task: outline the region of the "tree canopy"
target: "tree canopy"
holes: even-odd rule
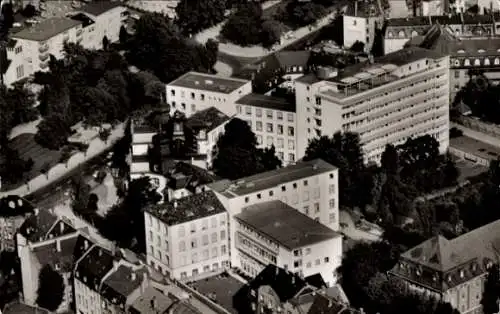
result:
[[[500,270],[498,264],[494,264],[488,271],[484,288],[481,304],[483,307],[483,312],[486,314],[494,314],[499,312],[500,290]]]
[[[223,21],[225,17],[225,12],[227,5],[225,0],[181,0],[176,7],[176,12],[177,18],[176,23],[185,35],[192,35],[197,33],[202,30],[209,28]]]
[[[63,278],[57,271],[53,270],[50,265],[44,265],[41,270],[39,274],[38,290],[38,294],[36,302],[40,307],[45,308],[51,311],[55,311],[60,305],[63,300],[64,296],[64,291],[65,287]]]
[[[214,152],[214,158],[213,167],[216,174],[224,178],[227,178],[232,180],[275,169],[281,166],[281,161],[276,157],[274,147],[261,149],[257,148],[257,138],[245,121],[236,118],[225,124],[225,132],[219,137]]]

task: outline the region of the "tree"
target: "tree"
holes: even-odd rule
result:
[[[184,34],[189,35],[195,34],[202,30],[209,28],[223,21],[225,16],[226,4],[225,0],[220,1],[218,0],[208,0],[204,1],[200,0],[181,0],[176,7],[177,22]]]
[[[274,149],[257,149],[257,140],[255,135],[251,130],[247,123],[242,120],[235,118],[225,125],[225,133],[219,137],[214,153],[214,159],[213,166],[215,173],[224,178],[227,178],[232,180],[252,175],[261,172],[274,169],[281,166],[281,162],[274,156]]]
[[[88,219],[90,214],[94,213],[98,209],[90,206],[90,196],[91,188],[89,184],[87,184],[82,176],[79,176],[72,180],[73,192],[71,206],[74,213],[84,218],[84,219]]]
[[[364,308],[370,309],[371,313],[385,313],[394,301],[395,298],[400,295],[406,290],[405,285],[399,278],[391,277],[378,271],[368,282],[367,286],[364,288],[364,292],[367,296],[368,302]]]
[[[125,45],[127,42],[129,38],[129,34],[127,30],[123,24],[120,28],[119,35],[119,40],[122,45]]]
[[[110,44],[109,40],[107,36],[104,36],[102,40],[102,45],[104,50],[108,50],[109,44]]]
[[[57,150],[67,143],[67,140],[70,133],[70,129],[65,120],[61,116],[56,114],[52,114],[41,121],[38,126],[38,130],[35,136],[35,140],[38,144],[42,146],[53,150]]]
[[[36,14],[36,8],[31,4],[29,4],[25,6],[21,13],[24,17],[29,18],[31,18],[35,16]]]
[[[398,153],[396,149],[393,145],[389,144],[388,144],[382,154],[381,159],[381,167],[383,171],[389,174],[397,174],[399,170],[399,157]]]
[[[281,39],[282,29],[281,23],[273,19],[265,19],[262,23],[261,44],[262,42],[263,47],[267,48],[271,48],[274,44],[279,43],[280,39]]]
[[[3,183],[14,183],[19,182],[20,178],[23,178],[25,173],[31,170],[33,166],[33,160],[31,159],[25,161],[21,159],[18,152],[7,147],[2,149],[2,154],[4,161],[3,163],[0,163],[0,175]]]
[[[44,265],[41,270],[39,274],[39,279],[38,294],[36,302],[41,307],[53,311],[57,310],[63,300],[65,287],[63,278],[59,273],[52,269],[51,265]]]
[[[498,264],[494,264],[488,271],[485,284],[482,298],[481,303],[483,307],[483,312],[486,314],[491,314],[498,313],[499,309],[500,289],[500,276]]]
[[[287,6],[284,12],[281,13],[280,20],[289,25],[295,28],[304,26],[309,25],[315,23],[319,19],[324,16],[328,13],[326,9],[323,5],[313,2],[295,2],[291,1]]]
[[[249,2],[239,6],[237,11],[232,14],[224,25],[221,31],[221,35],[226,39],[236,44],[243,46],[247,46],[259,44],[262,39],[262,9],[260,4],[255,2]]]
[[[371,202],[371,197],[370,192],[372,188],[373,178],[366,175],[366,168],[363,161],[363,155],[358,134],[347,132],[345,133],[337,132],[331,138],[324,136],[311,140],[306,150],[304,161],[320,158],[329,163],[339,168],[339,173],[343,173],[339,178],[339,202],[345,206],[350,207],[359,207],[364,208],[365,205]]]

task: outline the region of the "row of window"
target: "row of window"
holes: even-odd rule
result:
[[[211,242],[212,244],[217,242],[218,240],[218,234],[215,232],[211,234],[210,238],[210,242],[209,241],[209,237],[207,234],[203,235],[200,242],[202,247],[207,245]],[[198,244],[198,239],[195,238],[190,240],[190,248],[193,249],[197,249],[199,245]],[[179,244],[179,252],[183,252],[186,251],[186,243],[184,240],[180,240],[178,246]],[[222,241],[226,240],[226,231],[221,229],[220,234],[220,240]]]
[[[225,216],[221,216],[218,222],[217,221],[217,217],[212,217],[211,220],[211,228],[215,228],[217,227],[217,223],[221,226],[226,226],[227,222]],[[186,234],[185,226],[184,225],[180,225],[179,227],[178,225],[178,236],[183,238]],[[195,222],[191,222],[189,229],[189,232],[192,234],[196,233],[198,229]],[[203,231],[208,230],[208,219],[204,219],[203,221],[202,219],[202,224],[200,230]]]
[[[484,58],[482,63],[481,64],[481,60],[476,58],[473,62],[474,63],[470,62],[473,60],[465,59],[464,59],[462,64],[460,59],[456,59],[450,61],[452,66],[457,67],[464,65],[462,66],[470,66],[473,64],[475,66],[480,66],[482,65],[487,66],[491,65],[490,60],[489,58]],[[493,63],[495,65],[500,65],[500,58],[494,58]]]
[[[272,123],[265,123],[266,128],[264,129],[268,133],[274,133],[274,124]],[[255,124],[255,130],[259,132],[263,132],[263,122],[261,121],[256,121]],[[284,134],[284,126],[281,124],[277,124],[276,127],[276,132],[279,136]],[[294,127],[292,126],[288,126],[287,129],[287,135],[290,136],[294,136],[295,132],[294,131]],[[253,127],[252,122],[251,120],[247,120],[247,122],[252,129]]]
[[[245,106],[237,105],[237,112],[241,115],[243,110],[242,107],[245,107],[245,114],[249,116],[251,116],[253,112],[254,107],[250,106]],[[275,110],[268,109],[266,110],[265,111],[266,115],[265,113],[266,118],[270,119],[274,119],[274,114]],[[263,117],[263,112],[261,108],[255,108],[255,116],[259,118]],[[276,119],[279,120],[283,120],[283,112],[281,111],[276,111]],[[294,114],[292,113],[287,113],[287,121],[290,122],[294,122]]]
[[[313,199],[320,199],[320,188],[318,187],[313,190]],[[303,191],[303,200],[308,202],[310,193],[309,191]],[[329,194],[334,194],[336,190],[335,188],[335,184],[329,184]],[[296,204],[298,201],[298,194],[295,193],[292,197],[292,203]],[[305,188],[309,185],[309,180],[303,180],[302,183]],[[295,191],[298,187],[298,182],[292,183],[292,187]],[[281,185],[281,192],[286,192],[287,188],[286,185]],[[262,198],[262,193],[258,193],[255,197],[259,200],[263,199]],[[274,191],[269,189],[268,193],[270,197],[274,196]],[[250,200],[250,195],[245,198],[245,203],[248,203]],[[314,181],[315,185],[319,183],[318,177],[316,177]],[[334,178],[334,174],[331,172],[329,176],[331,180]]]
[[[284,139],[282,138],[278,138],[277,141],[277,145],[275,145],[273,136],[267,136],[267,141],[266,145],[269,147],[272,146],[276,146],[277,149],[284,149]],[[295,140],[291,139],[289,140],[288,141],[288,150],[294,150],[295,148]],[[263,143],[263,139],[262,135],[257,135],[257,143],[260,145],[264,144]]]
[[[211,268],[210,265],[206,265],[202,268],[204,273],[213,272],[215,272],[219,270],[219,263],[213,263]],[[191,274],[194,277],[198,276],[200,274],[198,268],[193,268]],[[221,267],[225,269],[225,268],[229,268],[230,265],[228,261],[224,261],[221,263]],[[180,275],[181,279],[185,279],[189,277],[188,276],[187,272],[181,272]]]
[[[203,250],[200,255],[197,253],[199,252],[192,252],[191,257],[190,261],[186,255],[181,255],[180,258],[180,265],[182,266],[186,266],[192,264],[199,263],[197,262],[201,261],[205,261],[211,258],[217,258],[219,255],[219,247],[213,247],[210,252],[209,249],[207,249]],[[222,245],[221,247],[220,245],[220,256],[224,256],[228,253],[226,245]],[[202,259],[200,260],[199,255]]]

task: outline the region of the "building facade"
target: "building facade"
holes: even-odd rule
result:
[[[369,2],[361,1],[355,1],[349,5],[347,11],[343,16],[343,47],[350,48],[355,42],[360,42],[364,44],[366,53],[370,51],[375,39],[375,33],[377,29],[382,27],[383,21],[383,16],[376,1]]]
[[[211,275],[221,272],[230,267],[229,258],[229,227],[228,215],[224,207],[211,190],[163,204],[150,207],[145,212],[145,221],[147,252],[147,260],[148,264],[171,278],[182,280],[192,280]]]
[[[251,93],[252,89],[251,81],[240,79],[223,77],[216,75],[193,72],[188,72],[172,82],[166,84],[167,102],[170,107],[172,112],[179,111],[183,113],[189,118],[192,114],[210,107],[214,107],[223,113],[230,117],[236,114],[236,109],[235,102],[244,95]]]
[[[35,206],[25,199],[16,195],[9,195],[0,199],[0,249],[3,251],[16,251],[16,234],[18,229],[24,222],[27,216],[34,214],[35,210]]]
[[[342,257],[342,236],[336,232],[280,201],[276,200],[257,204],[245,207],[241,213],[235,216],[236,222],[236,237],[234,238],[236,250],[230,255],[235,256],[238,264],[233,266],[238,267],[251,277],[255,277],[269,264],[273,264],[304,277],[320,274],[328,286],[333,285],[336,281],[336,269],[340,266]]]
[[[296,83],[296,103],[306,104],[297,108],[297,133],[302,135],[297,138],[297,158],[303,158],[310,140],[323,135],[330,136],[339,131],[344,132],[348,131],[358,133],[360,137],[365,161],[378,163],[387,144],[398,145],[404,143],[407,139],[428,134],[434,137],[440,144],[440,152],[445,153],[448,147],[449,112],[449,57],[418,47],[410,47],[364,63],[345,68],[342,72],[323,73],[320,78],[316,73],[298,79]]]
[[[277,157],[282,161],[283,165],[292,164],[296,162],[296,123],[295,104],[281,98],[270,96],[256,94],[252,93],[240,98],[236,103],[237,117],[247,122],[256,136],[259,148],[268,148],[274,146],[276,150]]]

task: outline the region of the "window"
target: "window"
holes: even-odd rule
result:
[[[211,234],[211,242],[213,243],[217,242],[217,233],[215,232]]]
[[[182,241],[182,239],[179,243],[179,252],[184,252],[186,249],[185,241]]]
[[[283,113],[279,111],[277,113],[277,119],[279,120],[283,120]]]
[[[175,90],[171,90],[171,96],[175,96]]]
[[[330,173],[329,176],[330,179],[333,179],[334,177],[334,173]]]
[[[309,201],[309,192],[307,191],[306,190],[303,194],[303,201]]]
[[[211,220],[211,226],[212,228],[216,228],[217,226],[217,219],[214,217],[212,217]]]
[[[295,144],[294,140],[288,140],[288,149],[292,150],[295,149],[295,145],[293,144]]]
[[[297,183],[293,183],[293,185],[292,185],[294,189],[297,189]]]
[[[273,117],[273,111],[271,110],[266,110],[266,116],[267,118],[272,119]]]
[[[16,72],[17,78],[20,78],[24,76],[24,65],[18,65],[20,66],[16,67]]]
[[[22,52],[22,46],[18,46],[20,47],[16,47],[15,50],[15,54],[18,54]]]
[[[465,59],[464,64],[464,66],[470,66],[470,61],[467,59]]]
[[[226,236],[225,230],[221,230],[223,231],[220,231],[220,236],[221,240],[225,240]]]
[[[282,191],[286,191],[286,186],[282,185],[284,186],[281,187]]]
[[[196,225],[193,223],[191,223],[190,227],[190,231],[191,233],[195,233],[196,231]]]
[[[194,112],[196,111],[196,106],[197,105],[193,104],[191,106],[191,111]]]
[[[184,237],[185,235],[185,231],[184,226],[180,226],[178,229],[178,233],[179,237]]]
[[[152,241],[153,239],[153,232],[151,231],[149,231],[149,240]]]
[[[262,136],[261,135],[257,135],[257,142],[260,146],[262,143]]]
[[[287,116],[287,120],[290,122],[294,122],[294,117],[292,113],[288,113]]]
[[[237,106],[237,111],[240,115],[242,112],[242,106],[238,105]]]
[[[460,76],[460,72],[461,71],[458,70],[454,71],[454,76],[455,78],[459,78]]]
[[[294,127],[290,127],[289,125],[288,130],[288,135],[290,136],[294,136]]]
[[[245,109],[246,116],[247,115],[251,115],[252,113],[252,108],[250,106],[246,106]]]
[[[214,258],[218,256],[218,249],[219,248],[215,247],[213,248],[212,249],[212,257]]]
[[[195,94],[193,91],[191,94],[191,99],[195,99]]]
[[[310,248],[306,248],[305,253],[306,251],[306,255],[309,255],[311,253],[311,249]]]
[[[335,213],[330,213],[329,216],[329,223],[334,223],[335,221]]]
[[[284,148],[284,139],[282,138],[278,138],[278,142],[277,147],[280,148]]]
[[[266,131],[270,133],[274,132],[273,131],[273,124],[271,123],[266,123]]]
[[[260,121],[256,121],[256,130],[258,131],[262,131],[262,122]]]
[[[334,194],[335,192],[335,184],[330,184],[329,187],[329,194]]]
[[[329,257],[325,257],[324,259],[324,263],[329,263]]]
[[[320,211],[320,205],[317,201],[315,204],[314,202],[314,209],[315,213],[319,213]]]
[[[259,193],[258,195],[257,193],[257,199],[261,199],[262,197],[263,196]]]
[[[320,265],[320,259],[316,259],[315,261],[315,265]]]
[[[181,103],[181,107],[184,111],[186,108],[186,104],[185,103]]]
[[[320,188],[318,187],[319,188],[315,188],[313,192],[313,195],[314,199],[319,199],[320,197]]]
[[[151,244],[149,247],[152,257],[153,255],[154,257],[154,248]]]
[[[221,255],[225,255],[227,253],[227,249],[226,245],[222,245],[221,248]]]
[[[289,162],[294,162],[295,160],[295,154],[291,153],[289,155],[288,161],[289,159]]]
[[[208,235],[203,235],[202,240],[202,245],[205,246],[209,244],[209,239]]]
[[[191,240],[191,248],[197,248],[197,241],[198,240],[195,239]]]
[[[294,261],[294,267],[297,268],[301,266],[302,266],[302,260],[296,260],[298,261]]]
[[[226,224],[225,217],[221,217],[220,224],[221,226],[225,226]]]
[[[197,263],[198,261],[198,257],[197,253],[193,253],[192,256],[192,263]]]
[[[208,219],[206,219],[202,221],[202,230],[204,230],[208,229]]]
[[[315,101],[316,103],[316,105],[321,105],[321,98],[320,97],[316,97]]]
[[[274,194],[274,193],[271,189],[269,192],[269,196],[271,196],[271,198]]]
[[[200,98],[203,102],[205,99],[205,95],[204,94],[200,94]]]
[[[331,209],[335,208],[335,199],[330,199],[329,202],[329,208]]]
[[[256,116],[258,117],[262,117],[262,109],[258,108],[256,110]]]
[[[249,197],[245,197],[245,203],[248,203],[249,201]]]
[[[309,206],[304,206],[304,213],[305,215],[309,215]]]
[[[208,260],[209,258],[209,250],[207,249],[203,251],[203,260]]]
[[[273,146],[274,144],[273,138],[272,136],[268,136],[267,139],[267,146]]]
[[[181,272],[180,277],[181,275],[181,279],[183,279],[187,278],[187,273],[185,272]]]
[[[304,186],[308,186],[308,181],[306,180],[303,181]]]
[[[279,124],[277,126],[277,133],[280,135],[284,134],[283,133],[283,125]]]

